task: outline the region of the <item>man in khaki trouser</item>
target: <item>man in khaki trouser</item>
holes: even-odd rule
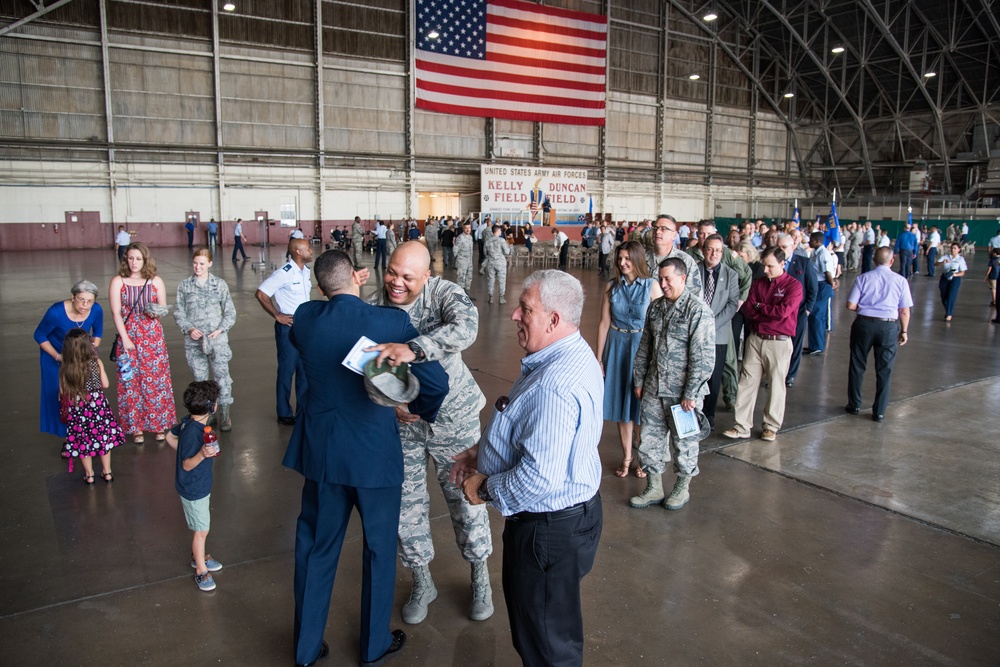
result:
[[[803,289],[799,282],[784,271],[784,252],[779,248],[768,248],[760,255],[765,275],[755,281],[741,309],[751,333],[747,336],[735,407],[736,425],[722,434],[731,439],[750,438],[755,404],[762,377],[766,377],[770,385],[770,397],[764,411],[762,440],[773,441],[783,422],[786,390],[784,381],[792,354],[792,339],[795,333],[799,306],[803,298]]]

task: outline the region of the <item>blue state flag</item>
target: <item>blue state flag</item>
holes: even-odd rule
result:
[[[831,201],[831,210],[827,220],[827,229],[824,236],[824,245],[832,243],[839,245],[841,238],[841,233],[838,214],[837,213],[835,201]]]

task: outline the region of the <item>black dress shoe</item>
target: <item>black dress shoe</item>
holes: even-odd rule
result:
[[[858,415],[860,413],[860,409],[859,408],[855,408],[848,405],[849,406],[845,406],[845,411],[850,414],[854,415]]]
[[[392,641],[389,648],[378,658],[372,661],[361,661],[361,665],[365,667],[377,667],[382,665],[390,658],[402,649],[407,639],[405,631],[397,629],[392,632]]]
[[[317,657],[311,661],[306,663],[296,663],[296,667],[311,667],[321,660],[325,658],[329,653],[329,647],[327,642],[323,641],[321,651]]]
[[[285,417],[279,416],[277,419],[278,423],[287,426],[294,426],[296,422],[295,417]]]
[[[785,383],[786,388],[787,387],[793,387],[795,383],[795,379],[787,379]]]
[[[872,416],[872,420],[879,423],[883,422],[884,416],[885,415],[879,415],[873,414]]]

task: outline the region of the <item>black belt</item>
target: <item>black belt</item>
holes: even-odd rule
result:
[[[597,503],[600,497],[599,491],[590,500],[576,504],[564,509],[556,511],[535,513],[536,512],[520,512],[506,518],[507,520],[516,522],[543,521],[549,521],[558,519],[562,519],[585,513],[594,507]]]
[[[856,316],[860,319],[883,322],[896,322],[899,321],[895,318],[883,318],[861,315]]]

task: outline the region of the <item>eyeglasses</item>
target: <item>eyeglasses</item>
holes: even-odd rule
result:
[[[96,299],[90,298],[92,299],[82,298],[78,296],[73,298],[74,302],[81,305],[91,305],[95,303]]]
[[[656,231],[666,231],[674,233],[676,233],[676,230],[672,228],[664,226],[658,226],[654,227],[655,232]]]

